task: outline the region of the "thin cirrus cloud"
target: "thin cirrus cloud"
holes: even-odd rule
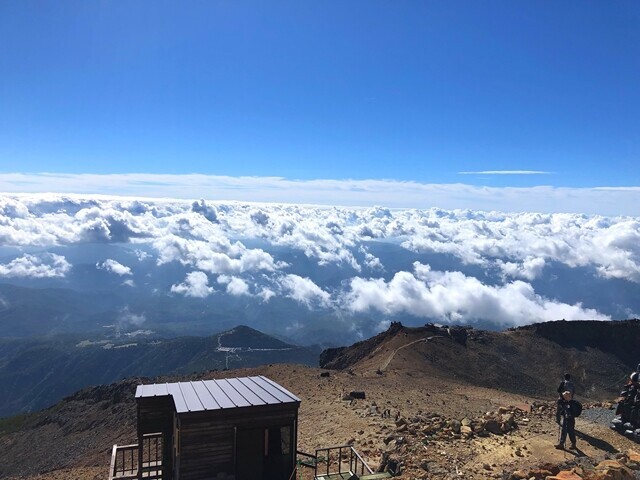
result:
[[[485,170],[481,171],[462,171],[457,174],[464,175],[549,175],[553,173],[548,171],[528,170]]]
[[[295,180],[279,177],[236,177],[193,174],[176,175],[164,174],[100,174],[6,173],[0,175],[0,192],[38,194],[48,193],[119,196],[189,199],[199,198],[211,201],[246,201],[247,197],[257,202],[321,205],[363,206],[384,205],[391,208],[428,208],[490,210],[521,212],[559,213],[563,212],[608,215],[640,215],[640,188],[608,186],[585,188],[551,186],[513,187],[489,187],[461,183],[437,184],[392,180],[373,180],[327,179]],[[466,177],[473,175],[551,175],[552,172],[528,170],[492,171],[465,172]],[[100,226],[96,225],[95,235],[101,235]],[[123,236],[132,235],[136,233],[124,231]]]

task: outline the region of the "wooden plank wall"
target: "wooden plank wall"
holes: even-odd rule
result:
[[[207,416],[203,414],[190,416],[180,416],[180,480],[201,480],[205,478],[212,478],[221,473],[226,473],[230,479],[235,473],[235,428],[266,428],[272,426],[285,426],[290,425],[293,430],[297,414],[297,409],[293,410],[268,412],[260,409],[260,411],[247,413],[241,416],[236,414],[212,415]],[[252,461],[252,459],[239,459],[239,461]],[[295,445],[291,448],[295,451]]]
[[[138,411],[137,422],[138,430],[139,434],[171,431],[173,427],[173,414],[175,410],[172,398],[168,396],[164,397],[155,397],[138,399],[137,404]]]

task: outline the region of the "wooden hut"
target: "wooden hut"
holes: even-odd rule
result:
[[[215,380],[139,385],[136,392],[138,444],[121,447],[114,446],[111,469],[111,478],[179,480],[267,480],[289,480],[295,471],[299,398],[263,375]]]

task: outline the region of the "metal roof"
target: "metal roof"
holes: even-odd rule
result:
[[[177,413],[181,413],[228,409],[232,408],[291,403],[299,403],[300,399],[278,384],[263,376],[251,376],[225,379],[141,385],[137,386],[135,398],[145,398],[172,395]]]

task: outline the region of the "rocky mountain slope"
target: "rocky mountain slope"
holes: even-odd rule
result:
[[[372,338],[348,347],[324,350],[320,358],[321,367],[333,369],[348,369],[360,373],[397,371],[428,374],[430,376],[477,386],[488,386],[509,392],[538,396],[553,395],[564,372],[571,372],[578,385],[578,394],[584,398],[601,399],[616,393],[619,385],[637,365],[640,358],[637,348],[640,343],[640,320],[622,321],[623,322],[567,321],[548,322],[501,332],[494,332],[458,327],[441,327],[430,324],[416,328],[403,327],[400,323],[393,323],[388,330]]]
[[[351,442],[373,467],[389,457],[401,464],[403,479],[428,479],[543,478],[562,469],[573,469],[578,478],[588,478],[595,465],[607,461],[636,468],[631,451],[638,446],[607,428],[613,414],[610,403],[623,376],[628,375],[629,366],[616,355],[592,345],[560,345],[531,328],[498,333],[458,329],[448,331],[434,325],[412,330],[395,323],[386,333],[341,351],[324,352],[323,361],[335,369],[330,370],[294,365],[276,365],[175,377],[166,380],[211,378],[263,374],[280,383],[302,398],[299,429],[299,449],[309,452],[321,447]],[[80,480],[105,478],[108,467],[111,444],[126,444],[135,441],[134,387],[142,379],[134,379],[104,387],[86,389],[41,412],[0,421],[0,477],[46,480],[72,478]],[[554,422],[553,405],[558,377],[565,369],[575,373],[578,393],[586,408],[577,423],[579,452],[555,451],[558,430]],[[350,391],[365,391],[365,399],[351,398]],[[628,336],[639,327],[637,322],[628,322]],[[561,329],[572,327],[561,322],[546,328]],[[590,323],[578,326],[589,329]]]

